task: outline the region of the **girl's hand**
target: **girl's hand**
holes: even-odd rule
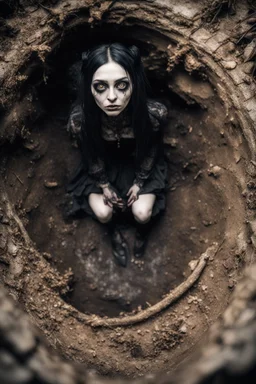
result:
[[[103,187],[103,200],[105,205],[107,205],[112,208],[114,205],[118,207],[118,208],[122,208],[124,207],[124,203],[122,199],[123,198],[118,197],[115,191],[109,186],[105,187]]]
[[[128,198],[129,196],[127,204],[128,207],[132,205],[137,199],[138,201],[138,193],[140,189],[141,188],[137,185],[135,183],[129,190],[127,194]]]

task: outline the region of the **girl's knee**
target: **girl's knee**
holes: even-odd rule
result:
[[[112,218],[112,213],[113,215],[112,209],[108,208],[110,209],[104,209],[100,210],[96,213],[95,213],[99,221],[104,224],[105,223],[109,222]]]
[[[151,219],[152,213],[152,209],[145,208],[141,207],[137,207],[137,208],[132,210],[135,220],[139,222],[140,223],[146,223]]]

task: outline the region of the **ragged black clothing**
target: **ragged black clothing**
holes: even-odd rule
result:
[[[147,104],[149,115],[153,128],[153,139],[146,155],[138,167],[135,163],[135,147],[136,143],[131,125],[131,117],[126,111],[115,117],[109,117],[104,114],[102,120],[101,134],[104,142],[104,158],[98,156],[95,160],[88,159],[87,166],[82,162],[76,172],[69,184],[67,190],[71,198],[71,204],[68,211],[73,215],[82,210],[93,217],[94,215],[88,203],[88,197],[90,193],[102,193],[101,185],[109,183],[125,201],[127,199],[126,195],[130,187],[135,183],[140,186],[139,195],[151,193],[156,195],[156,201],[154,205],[152,215],[154,216],[165,208],[165,196],[164,191],[166,186],[167,172],[167,167],[163,157],[163,147],[161,131],[161,126],[165,123],[167,116],[167,109],[163,104],[149,99]],[[81,106],[77,105],[72,109],[68,124],[68,130],[81,148],[82,143],[81,136],[82,114]]]

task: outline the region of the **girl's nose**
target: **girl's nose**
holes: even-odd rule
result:
[[[108,97],[107,96],[108,101],[112,102],[113,104],[114,100],[115,102],[117,98],[116,96],[113,88],[111,87],[110,86]]]

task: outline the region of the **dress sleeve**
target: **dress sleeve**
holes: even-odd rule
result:
[[[81,152],[86,153],[86,144],[82,138],[81,132],[82,122],[82,118],[83,114],[81,106],[79,104],[75,104],[71,110],[70,116],[68,122],[67,129],[72,138],[76,141],[78,145],[81,150]],[[96,185],[100,187],[109,183],[105,168],[105,165],[103,159],[99,157],[93,160],[88,157],[86,163],[87,161],[88,172],[91,177],[96,181]]]
[[[168,112],[166,107],[161,103],[154,101],[148,101],[148,108],[150,120],[153,126],[153,135],[149,149],[147,154],[142,161],[140,165],[135,172],[135,177],[134,184],[136,184],[141,188],[150,175],[153,169],[157,159],[162,142],[161,126],[167,121],[167,116]]]

